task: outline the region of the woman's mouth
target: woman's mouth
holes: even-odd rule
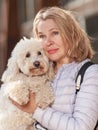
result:
[[[50,49],[52,50],[48,50],[49,55],[50,54],[53,54],[57,52],[58,49]]]

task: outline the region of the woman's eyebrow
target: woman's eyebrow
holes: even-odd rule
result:
[[[49,29],[49,31],[56,30],[58,30],[58,28],[53,28]],[[43,34],[43,32],[38,32],[38,34]]]
[[[58,28],[54,27],[56,28],[51,28],[50,31],[55,30],[55,29],[58,30]]]

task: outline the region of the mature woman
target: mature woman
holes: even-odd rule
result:
[[[54,104],[44,110],[41,109],[37,107],[37,104],[35,104],[35,94],[31,94],[30,98],[31,98],[30,102],[25,106],[20,106],[16,103],[17,107],[18,107],[24,111],[34,113],[34,117],[41,125],[49,130],[93,130],[96,124],[98,115],[98,65],[96,64],[93,65],[89,67],[85,73],[83,81],[81,85],[80,91],[76,94],[75,83],[76,76],[78,72],[82,65],[91,60],[93,56],[93,51],[91,47],[89,38],[85,32],[79,25],[75,19],[70,11],[64,10],[58,7],[51,7],[49,8],[45,8],[40,10],[36,16],[33,24],[33,28],[34,36],[37,38],[42,41],[42,45],[45,52],[49,59],[54,62],[54,64],[55,78],[51,84],[52,84],[54,92],[55,98]]]

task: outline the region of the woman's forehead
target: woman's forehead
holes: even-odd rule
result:
[[[46,19],[48,20],[42,20],[38,23],[37,28],[40,32],[40,29],[42,31],[44,29],[52,30],[53,29],[58,29],[57,24],[55,23],[56,22],[51,19]]]

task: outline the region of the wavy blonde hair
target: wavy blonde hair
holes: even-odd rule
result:
[[[94,52],[91,46],[89,37],[88,36],[86,32],[81,28],[79,24],[76,20],[71,11],[66,10],[58,7],[47,7],[49,8],[44,8],[39,11],[36,16],[33,23],[33,33],[36,38],[38,36],[38,32],[37,27],[39,22],[43,20],[50,19],[52,19],[56,24],[60,32],[61,38],[62,36],[63,42],[66,39],[68,46],[69,50],[68,48],[67,56],[73,59],[78,62],[79,62],[87,58],[90,58],[90,60],[93,56]]]

